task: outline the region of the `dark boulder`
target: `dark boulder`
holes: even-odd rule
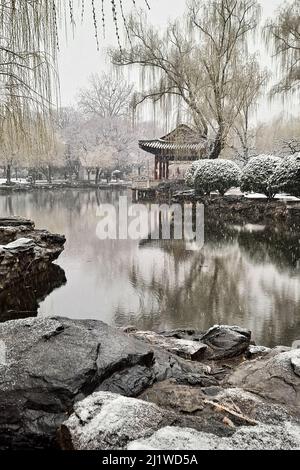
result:
[[[235,326],[215,325],[201,336],[201,342],[207,345],[208,348],[206,354],[206,358],[217,360],[237,357],[245,353],[250,346],[251,336],[251,331]]]

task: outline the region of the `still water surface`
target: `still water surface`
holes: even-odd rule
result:
[[[20,215],[34,220],[37,228],[46,228],[50,231],[65,234],[67,239],[65,250],[56,263],[64,270],[67,282],[54,282],[52,293],[38,297],[38,316],[54,315],[67,316],[73,318],[91,318],[98,319],[113,325],[135,325],[139,328],[159,330],[187,327],[192,327],[203,330],[216,323],[235,324],[250,328],[257,343],[272,346],[278,344],[289,345],[300,337],[300,256],[299,233],[291,232],[274,227],[254,226],[227,226],[221,223],[206,221],[204,249],[196,251],[187,251],[183,242],[179,241],[140,242],[136,241],[100,241],[96,235],[96,227],[99,219],[95,213],[100,203],[118,203],[119,196],[125,192],[111,191],[79,191],[67,190],[0,195],[0,215]],[[23,295],[21,291],[15,290],[13,296]],[[62,270],[54,276],[63,276]]]

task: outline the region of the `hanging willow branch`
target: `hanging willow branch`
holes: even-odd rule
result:
[[[36,140],[38,134],[42,140],[46,134],[42,127],[48,128],[52,108],[58,103],[59,87],[57,72],[57,53],[59,46],[59,26],[64,20],[66,30],[69,22],[74,29],[76,25],[76,10],[73,0],[0,0],[0,26],[1,30],[0,41],[0,131],[18,147],[23,149],[26,141],[30,140],[29,123],[35,122],[38,116],[39,125],[34,124],[34,128],[42,130],[34,135]],[[120,26],[118,20],[121,16],[124,23],[126,23],[123,7],[122,0],[101,0],[101,3],[94,0],[81,0],[78,5],[82,21],[89,10],[92,14],[96,44],[99,49],[98,20],[98,8],[102,18],[102,25],[105,29],[106,16],[105,5],[109,8],[115,25],[117,41],[121,48]],[[132,5],[137,3],[132,0]],[[5,148],[9,148],[6,142]]]
[[[295,0],[291,3],[285,3],[279,11],[277,15],[274,19],[270,19],[265,26],[264,33],[266,44],[275,59],[278,60],[281,76],[282,77],[272,90],[273,94],[281,93],[285,94],[299,92],[300,88],[300,0]]]

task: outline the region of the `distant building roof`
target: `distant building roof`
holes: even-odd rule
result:
[[[193,130],[189,126],[181,124],[174,130],[165,136],[158,139],[146,140],[139,140],[139,147],[145,151],[156,155],[160,155],[173,160],[180,159],[193,160],[202,156],[207,151],[207,138]]]

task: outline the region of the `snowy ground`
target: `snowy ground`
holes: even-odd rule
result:
[[[11,178],[11,181],[14,183],[22,184],[26,184],[28,183],[25,178],[21,178],[15,179],[16,178]],[[2,184],[6,184],[6,178],[0,178],[0,185]]]
[[[283,194],[279,194],[275,196],[275,199],[289,201],[300,201],[300,199],[296,197]],[[268,199],[264,194],[254,193],[249,193],[244,196],[248,199]],[[240,196],[244,195],[243,194],[238,187],[228,191],[225,195],[231,195]],[[13,178],[10,180],[14,183],[23,184],[28,184],[25,178],[21,178],[17,179]],[[125,182],[122,180],[112,180],[109,184],[121,184]],[[37,180],[35,184],[47,184],[47,180]],[[6,178],[0,178],[0,185],[6,184]],[[53,180],[52,183],[61,183],[61,180]],[[107,182],[105,179],[102,183]]]
[[[300,199],[296,197],[287,195],[285,194],[279,194],[275,196],[275,199],[283,200],[288,201],[300,201]],[[267,199],[267,198],[264,194],[256,193],[248,193],[250,194],[245,194],[246,199]],[[230,190],[225,194],[227,195],[231,195],[242,196],[243,194],[240,190],[239,188],[235,188],[231,190]]]

